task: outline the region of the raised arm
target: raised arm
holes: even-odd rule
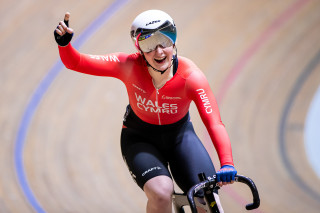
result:
[[[54,32],[54,36],[59,48],[59,53],[62,61],[67,68],[76,71],[92,75],[103,76],[115,77],[120,79],[124,79],[124,71],[129,64],[130,59],[128,54],[122,53],[117,53],[105,55],[94,55],[84,54],[77,51],[71,44],[71,40],[75,31],[71,28],[69,26],[70,13],[67,12],[64,17],[64,21],[60,21],[57,27]]]

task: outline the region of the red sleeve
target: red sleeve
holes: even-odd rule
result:
[[[63,47],[59,46],[59,51],[60,57],[64,65],[69,69],[79,72],[92,75],[101,76],[105,76],[114,77],[122,80],[124,72],[123,72],[128,64],[127,62],[129,58],[127,54],[123,53],[117,53],[105,55],[92,55],[79,53],[71,44],[66,45],[68,46]]]
[[[233,162],[232,152],[230,140],[224,125],[221,120],[220,114],[216,100],[205,76],[199,69],[195,67],[197,70],[193,71],[187,79],[187,83],[188,93],[189,97],[194,101],[196,105],[202,120],[207,129],[214,146],[217,151],[219,158],[221,166],[226,165],[234,165]]]

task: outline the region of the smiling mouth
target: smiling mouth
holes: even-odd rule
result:
[[[163,57],[165,58],[158,59],[154,58],[154,61],[158,63],[163,63],[167,57]]]

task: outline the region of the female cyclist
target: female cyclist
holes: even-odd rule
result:
[[[179,187],[186,193],[191,186],[199,182],[197,174],[202,172],[211,177],[216,174],[214,166],[206,150],[196,135],[188,112],[191,101],[194,101],[216,149],[220,160],[221,168],[217,173],[217,178],[221,186],[226,184],[233,183],[236,172],[233,161],[230,141],[224,125],[223,125],[215,98],[204,75],[194,63],[185,57],[177,56],[176,40],[177,36],[176,26],[171,17],[163,11],[155,10],[148,10],[138,15],[133,21],[130,32],[132,40],[138,51],[134,54],[118,53],[103,55],[88,55],[80,53],[70,44],[74,31],[68,25],[70,14],[66,12],[64,21],[60,22],[54,33],[61,59],[65,66],[70,69],[79,72],[99,76],[107,76],[117,78],[125,84],[127,90],[129,101],[124,118],[121,136],[121,149],[123,157],[134,180],[147,196],[147,212],[172,212],[173,178]]]

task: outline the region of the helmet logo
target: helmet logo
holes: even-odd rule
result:
[[[146,26],[151,25],[149,24],[154,24],[160,22],[160,20],[154,20],[156,21],[152,21],[146,24]]]

